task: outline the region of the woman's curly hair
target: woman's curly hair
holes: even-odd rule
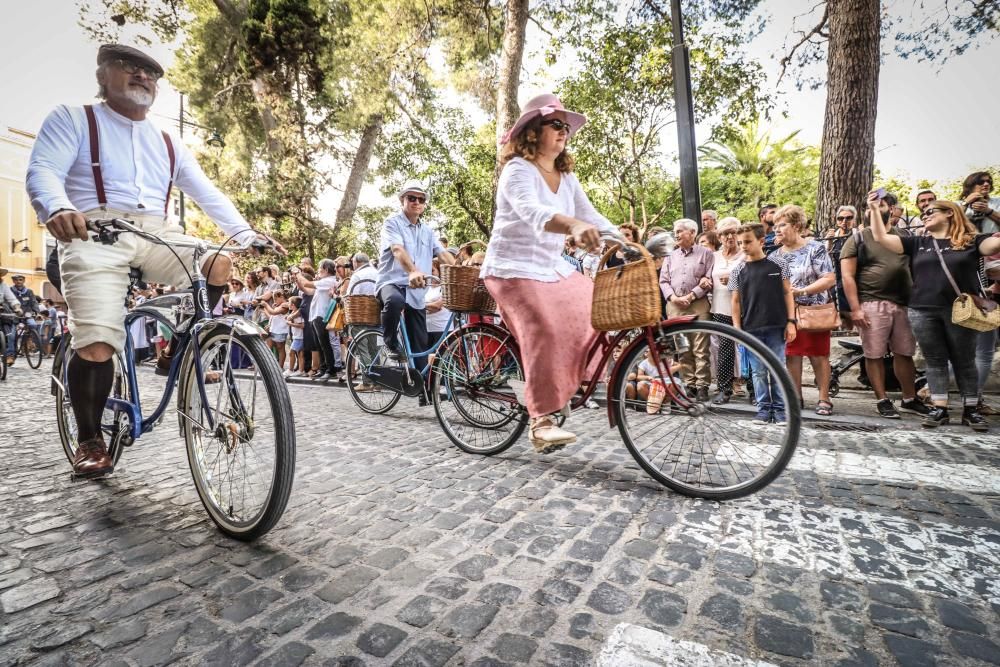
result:
[[[502,147],[501,160],[502,166],[515,157],[521,157],[533,163],[537,157],[537,146],[541,132],[543,116],[539,115],[530,120],[514,138]],[[575,161],[565,148],[557,157],[555,161],[555,168],[559,171],[565,173],[573,172]]]

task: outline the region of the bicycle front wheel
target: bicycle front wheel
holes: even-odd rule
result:
[[[762,489],[785,469],[797,445],[801,424],[800,406],[793,383],[781,361],[760,340],[738,329],[714,322],[694,321],[670,327],[655,336],[656,355],[651,354],[648,340],[633,348],[622,362],[609,394],[616,403],[618,427],[629,452],[647,473],[666,487],[688,496],[718,500],[741,497]],[[715,370],[718,400],[696,401],[695,383],[708,389],[709,368],[697,366],[708,363],[710,344],[718,344],[719,366]],[[735,376],[746,378],[750,392],[756,387],[756,406],[751,406],[741,401],[727,400]],[[633,384],[622,380],[632,375],[653,378]]]
[[[43,353],[43,348],[40,335],[36,329],[28,329],[21,335],[20,344],[20,351],[25,358],[32,369],[38,369],[42,363]]]
[[[259,336],[236,333],[231,327],[218,323],[200,342],[199,354],[201,375],[196,368],[194,344],[188,346],[181,375],[178,404],[190,467],[198,495],[213,522],[228,536],[245,541],[253,540],[269,531],[283,514],[291,492],[295,466],[295,433],[290,399],[277,362]]]
[[[390,358],[384,345],[381,332],[374,329],[368,329],[355,336],[347,352],[346,371],[347,383],[352,399],[359,408],[370,414],[385,414],[398,403],[402,394],[398,391],[380,384],[371,371],[378,369],[392,369],[402,372],[403,364]]]
[[[527,423],[527,412],[518,399],[516,387],[523,386],[524,373],[510,333],[491,325],[472,325],[461,328],[441,343],[432,370],[432,398],[437,418],[448,438],[463,451],[483,455],[492,455],[506,450],[520,437]]]

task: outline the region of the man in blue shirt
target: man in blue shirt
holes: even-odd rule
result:
[[[434,231],[420,221],[430,197],[428,191],[420,181],[413,180],[407,182],[399,193],[401,210],[387,219],[383,225],[379,245],[380,254],[376,292],[383,306],[381,314],[385,343],[393,357],[401,360],[403,356],[396,332],[405,306],[406,327],[411,349],[415,352],[423,352],[428,347],[424,296],[426,284],[425,275],[431,274],[433,258],[437,255],[444,264],[454,264],[454,258],[440,243]],[[422,369],[426,362],[426,357],[419,357],[414,360],[418,369]]]
[[[778,247],[775,241],[774,216],[777,209],[776,204],[764,204],[758,211],[759,222],[764,225],[765,233],[763,241],[763,249],[766,256],[775,251]]]

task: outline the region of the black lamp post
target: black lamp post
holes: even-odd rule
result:
[[[693,99],[691,88],[689,50],[684,40],[680,0],[671,0],[671,18],[673,37],[672,63],[680,165],[680,175],[684,216],[695,221],[701,231],[701,208],[699,178],[698,174]]]

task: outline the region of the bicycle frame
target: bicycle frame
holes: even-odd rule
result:
[[[460,316],[453,312],[451,312],[446,327],[442,332],[440,337],[425,351],[417,353],[412,350],[408,336],[408,332],[406,328],[405,317],[400,317],[399,331],[406,354],[408,367],[413,370],[416,370],[415,359],[424,358],[428,357],[436,352],[444,340],[454,329],[455,322],[460,320]],[[429,363],[419,373],[425,377],[429,377]]]
[[[620,379],[623,361],[634,348],[645,343],[653,350],[654,362],[657,367],[666,371],[664,377],[671,380],[666,387],[669,397],[685,410],[695,405],[676,384],[668,362],[661,360],[656,343],[657,334],[670,334],[666,330],[674,325],[695,320],[694,316],[681,316],[664,320],[657,325],[644,327],[643,334],[637,337],[623,349],[610,374],[612,384],[609,388],[607,406],[609,425],[613,427],[617,425],[615,410],[617,399],[612,397],[613,389],[617,387]],[[605,333],[600,334],[591,345],[587,352],[588,366],[600,354],[600,361],[582,394],[571,400],[571,408],[576,409],[582,406],[593,396],[602,372],[614,351],[629,335],[632,330],[624,330],[612,335]],[[511,347],[519,359],[520,352],[512,333],[504,327],[493,324],[477,324],[476,326],[492,328],[503,343],[482,366],[490,366],[500,352],[507,347]],[[492,399],[509,402],[512,397],[508,394],[502,394],[486,390],[482,393]]]

